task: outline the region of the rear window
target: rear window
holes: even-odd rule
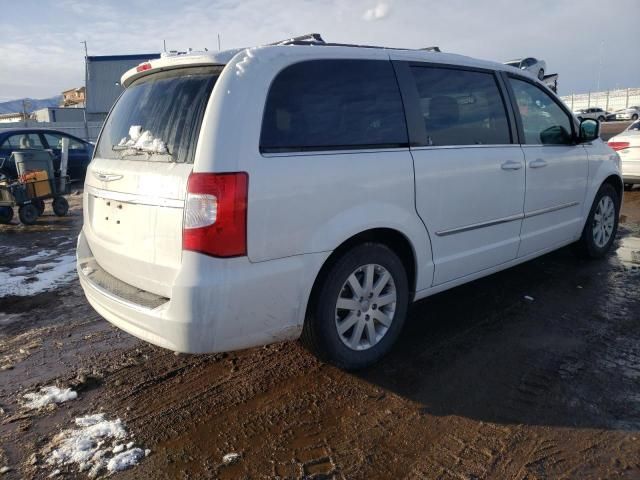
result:
[[[97,146],[96,156],[101,158],[192,163],[204,112],[213,87],[221,71],[221,67],[189,67],[151,74],[133,82],[121,95],[106,121]]]
[[[391,148],[409,146],[402,101],[392,65],[389,61],[365,60],[314,60],[295,64],[284,69],[274,80],[268,95],[264,115],[260,143],[261,152],[285,152],[369,148]]]

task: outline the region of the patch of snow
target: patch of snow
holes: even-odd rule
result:
[[[240,454],[238,453],[233,452],[225,455],[224,455],[222,459],[223,463],[228,464],[232,464],[237,462],[240,458]]]
[[[55,386],[42,387],[38,393],[28,393],[23,395],[23,398],[29,401],[24,405],[28,409],[38,409],[50,404],[54,404],[63,403],[67,401],[77,399],[77,393],[69,388],[63,390]]]
[[[56,476],[60,474],[61,472],[61,470],[59,469],[57,469],[52,472],[51,473],[48,477],[51,478]]]
[[[37,253],[20,259],[18,260],[21,262],[28,262],[51,257],[57,254],[57,250],[42,250]]]
[[[530,302],[533,302],[534,300],[534,298],[530,296],[526,295],[525,294],[524,299]]]
[[[27,282],[27,275],[11,275],[12,271],[6,272],[0,272],[0,298],[7,296],[30,296],[42,292],[50,290],[73,279],[76,274],[76,259],[75,255],[64,255],[59,257],[52,263],[36,265],[36,267],[24,272],[32,276]],[[48,271],[37,271],[38,266],[42,267],[46,265],[47,267],[52,266]]]
[[[31,270],[25,266],[21,266],[10,269],[7,273],[14,276],[17,275],[21,275],[29,272]]]
[[[33,270],[40,272],[46,270],[50,269],[56,266],[58,264],[50,262],[48,263],[38,264],[33,267]]]
[[[129,442],[128,444],[127,442],[126,448],[129,449],[130,449],[135,445],[134,442]]]
[[[143,450],[139,448],[134,448],[118,454],[109,460],[106,466],[107,470],[111,473],[118,471],[124,470],[133,466],[137,465],[139,462],[145,455]]]
[[[133,149],[152,153],[167,154],[168,150],[165,142],[159,138],[155,138],[149,130],[142,131],[142,126],[131,126],[129,130],[129,138],[125,137],[118,143],[118,147],[123,147],[124,151],[129,147]]]
[[[104,414],[94,414],[74,419],[77,428],[64,430],[54,437],[46,451],[50,451],[46,463],[55,467],[70,465],[75,465],[79,472],[86,472],[89,477],[93,478],[101,474],[104,469],[111,473],[135,466],[146,454],[142,448],[125,448],[123,440],[127,437],[127,433],[120,419],[112,420],[106,420]],[[130,441],[127,445],[134,443]]]

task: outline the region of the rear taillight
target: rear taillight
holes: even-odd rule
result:
[[[243,256],[247,254],[246,237],[248,179],[247,172],[235,172],[233,173],[192,173],[188,180],[187,195],[185,203],[183,231],[183,249],[198,252],[217,257],[226,257]]]
[[[629,147],[630,146],[630,142],[619,142],[615,141],[613,142],[609,142],[608,144],[613,150],[617,151],[625,149]]]

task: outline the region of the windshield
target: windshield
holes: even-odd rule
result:
[[[151,74],[133,82],[123,93],[112,110],[105,124],[97,146],[96,158],[127,159],[184,163],[192,163],[203,115],[212,89],[221,71],[221,67],[187,67]]]
[[[629,131],[640,131],[640,120],[638,120],[633,123],[626,129]]]

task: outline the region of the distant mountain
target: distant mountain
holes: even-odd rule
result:
[[[42,108],[59,106],[63,97],[60,95],[54,97],[43,99],[33,99],[29,98],[13,100],[0,103],[0,114],[22,112],[23,108],[23,100],[25,100],[31,104],[26,106],[29,113]]]

